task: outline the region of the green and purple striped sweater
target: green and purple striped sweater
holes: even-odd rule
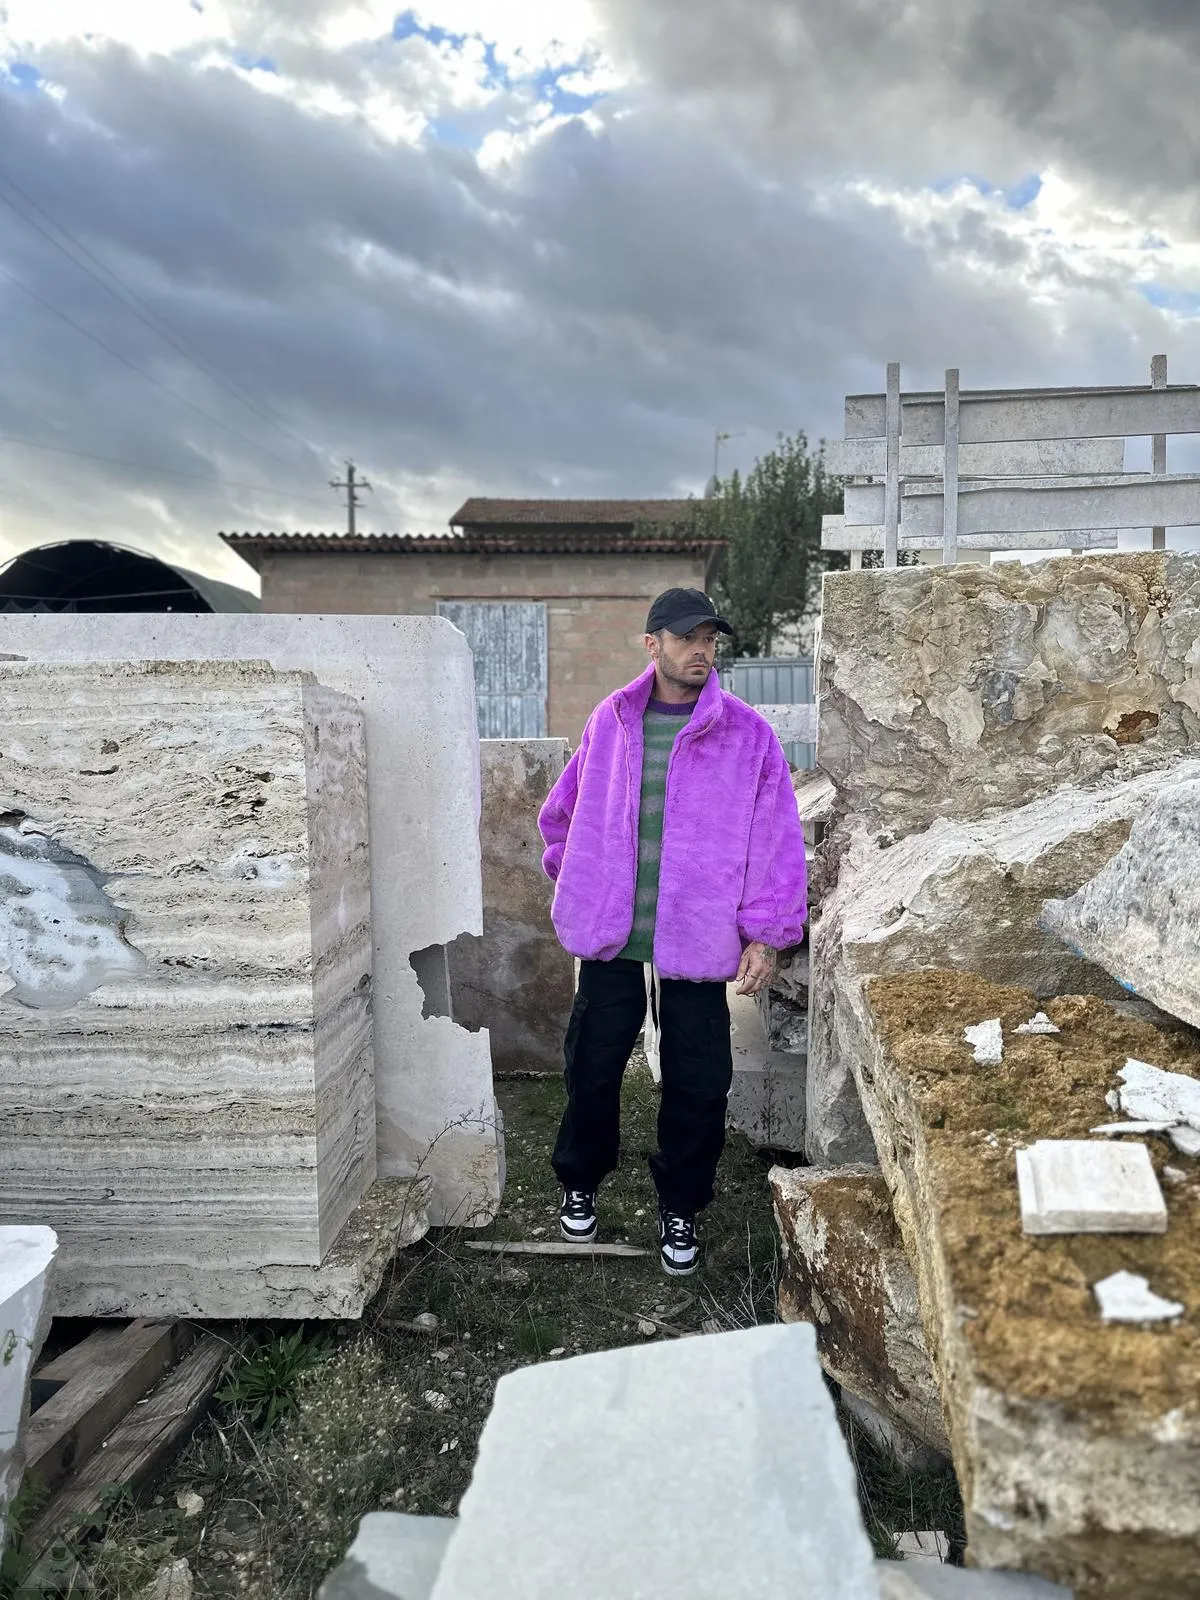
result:
[[[675,740],[694,710],[694,702],[676,705],[651,699],[643,716],[644,751],[640,795],[637,866],[633,929],[628,941],[618,957],[650,965],[653,961],[654,935],[658,893],[667,768]]]

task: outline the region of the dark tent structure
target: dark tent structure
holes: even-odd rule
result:
[[[260,609],[259,599],[250,592],[169,564],[151,556],[104,541],[78,539],[45,545],[21,553],[0,570],[0,612],[254,612]]]

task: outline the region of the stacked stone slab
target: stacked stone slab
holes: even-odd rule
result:
[[[1032,967],[1046,963],[1033,988],[1052,993],[1064,978],[1063,953],[1030,925],[1029,906],[1037,894],[1063,898],[1094,874],[1123,843],[1132,818],[1170,766],[1200,745],[1200,559],[1170,551],[954,568],[828,575],[818,655],[819,761],[836,785],[832,816],[814,871],[820,912],[813,929],[814,1010],[810,1035],[807,1152],[816,1162],[874,1159],[854,1086],[843,1006],[847,984],[921,960],[985,969],[1000,981],[1029,981]],[[1077,960],[1069,986],[1111,994],[1113,981],[1100,967]],[[848,934],[856,970],[836,979]]]
[[[243,663],[34,666],[6,664],[0,674],[0,969],[0,1222],[52,1224],[61,1239],[52,1306],[65,1315],[263,1316],[279,1306],[270,1285],[293,1267],[305,1278],[327,1258],[376,1178],[374,1077],[370,1017],[370,901],[363,728],[357,704],[301,675]]]
[[[0,657],[34,662],[95,663],[126,660],[243,662],[266,661],[278,670],[311,672],[318,681],[353,698],[362,709],[369,752],[367,786],[370,821],[377,1160],[381,1178],[430,1178],[429,1222],[479,1225],[494,1216],[503,1184],[503,1141],[493,1088],[488,1034],[468,1031],[428,1002],[413,964],[414,954],[445,971],[445,948],[461,934],[483,933],[479,841],[479,776],[472,657],[465,638],[444,619],[412,616],[304,615],[151,615],[140,617],[133,633],[125,615],[12,615],[0,616]]]

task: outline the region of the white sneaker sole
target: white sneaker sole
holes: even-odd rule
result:
[[[669,1262],[660,1252],[660,1265],[665,1273],[670,1276],[679,1277],[692,1275],[697,1269],[699,1265],[699,1259],[698,1255],[690,1264],[678,1264]]]
[[[571,1231],[560,1219],[560,1234],[562,1239],[569,1243],[585,1244],[594,1242],[599,1226],[594,1222],[588,1231]]]

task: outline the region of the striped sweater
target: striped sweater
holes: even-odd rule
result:
[[[667,767],[676,737],[688,721],[695,707],[694,703],[672,704],[650,699],[643,720],[644,748],[639,811],[637,869],[633,925],[630,938],[618,957],[649,965],[653,961],[654,932],[658,896]]]

